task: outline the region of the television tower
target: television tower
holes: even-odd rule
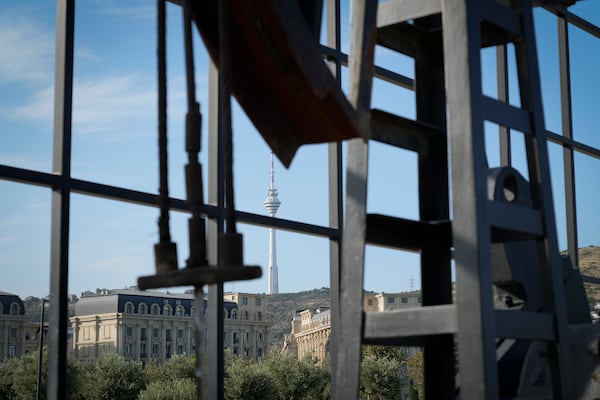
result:
[[[269,265],[268,288],[267,294],[278,294],[278,269],[276,261],[276,239],[275,230],[272,226],[269,230]],[[275,217],[277,211],[281,204],[278,198],[274,182],[274,167],[273,154],[271,151],[271,153],[270,185],[268,191],[268,195],[264,203],[266,209],[270,217]]]

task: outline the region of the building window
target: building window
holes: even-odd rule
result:
[[[402,297],[401,299],[401,303],[403,304],[407,304],[408,302],[408,297]]]
[[[238,310],[234,309],[232,310],[231,311],[231,319],[236,320],[237,318],[237,311]]]
[[[151,307],[151,311],[152,315],[159,315],[160,313],[160,306],[156,305],[158,304],[153,304]]]
[[[257,348],[257,357],[262,357],[263,355],[263,349],[261,348]]]
[[[249,357],[250,353],[250,349],[247,347],[245,348],[244,349],[244,356]]]
[[[12,303],[10,309],[10,315],[11,315],[15,316],[19,314],[19,305],[16,303]]]
[[[153,328],[152,333],[152,334],[154,338],[158,338],[159,331],[158,328]]]
[[[146,314],[147,314],[147,305],[144,303],[142,303],[138,305],[138,313],[143,315]]]
[[[244,332],[244,342],[248,342],[249,340],[249,334],[248,332]]]
[[[373,300],[371,299],[368,300],[368,304],[369,306],[373,305]]]
[[[248,303],[248,298],[246,297],[242,297],[242,303],[243,305],[247,305]]]
[[[158,346],[159,345],[155,344],[153,345],[152,346],[152,356],[155,357],[158,353]]]
[[[142,358],[146,358],[147,356],[147,351],[146,353],[147,348],[146,343],[142,343],[140,346],[140,357]]]
[[[262,321],[262,314],[261,312],[257,312],[256,315],[256,320],[258,321]]]
[[[132,345],[129,343],[127,343],[125,347],[125,353],[129,355],[130,353],[131,355],[132,349]]]
[[[243,311],[242,316],[242,320],[247,320],[249,319],[249,315],[248,311]]]
[[[175,315],[180,317],[185,315],[185,311],[183,307],[184,306],[178,305],[175,310]]]
[[[167,305],[164,306],[163,315],[167,316],[171,316],[172,314],[172,310],[171,306],[167,304]]]
[[[395,303],[395,298],[393,297],[388,297],[387,300],[388,304],[392,304]]]
[[[177,354],[181,355],[182,354],[184,353],[183,349],[183,345],[178,345],[177,348]]]
[[[131,302],[127,302],[125,306],[125,313],[128,314],[133,314],[134,310],[134,307],[132,303]]]
[[[145,327],[141,327],[143,328],[140,328],[140,340],[147,340],[146,332],[146,328]]]
[[[171,341],[172,339],[171,333],[171,329],[166,329],[166,339],[167,341]]]
[[[13,358],[16,357],[16,346],[14,345],[10,345],[8,348],[8,356],[9,358]]]
[[[239,342],[239,336],[238,332],[233,332],[233,342],[234,344],[238,344]]]
[[[260,331],[257,335],[257,339],[260,341],[264,340],[263,339],[263,335]]]
[[[255,298],[255,305],[260,306],[261,304],[261,299],[259,298]]]
[[[180,339],[184,338],[183,337],[183,329],[178,329],[177,332],[177,337]]]
[[[126,336],[131,337],[133,333],[133,331],[132,327],[128,326],[126,328]]]
[[[167,344],[165,348],[166,352],[166,358],[170,358],[172,353],[172,346],[169,344]]]

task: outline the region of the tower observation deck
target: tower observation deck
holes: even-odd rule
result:
[[[278,285],[278,270],[276,258],[276,234],[275,230],[272,226],[269,230],[269,262],[268,289],[267,294],[279,294]],[[270,183],[266,200],[264,201],[264,205],[270,217],[275,217],[276,214],[281,204],[280,200],[278,198],[278,193],[274,183],[274,168],[273,153],[271,153]]]

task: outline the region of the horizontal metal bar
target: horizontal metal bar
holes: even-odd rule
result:
[[[564,12],[564,8],[557,6],[546,6],[543,8],[559,17],[563,17],[567,19],[568,22],[588,33],[596,37],[600,38],[600,27],[589,21],[569,11]]]
[[[600,278],[592,276],[586,275],[581,275],[583,282],[598,285],[600,285]]]
[[[489,121],[494,122],[502,126],[510,128],[525,133],[530,133],[531,131],[529,112],[523,109],[515,107],[507,103],[486,96],[482,96],[482,102],[484,118]]]
[[[554,323],[552,315],[548,314],[533,312],[502,310],[495,310],[496,330],[497,337],[519,339],[550,341],[555,340],[555,334]]]
[[[455,305],[437,305],[414,308],[392,310],[381,312],[369,312],[365,313],[364,333],[363,335],[366,340],[371,340],[415,336],[425,336],[445,334],[453,334],[457,332],[457,328],[456,309]]]
[[[535,239],[543,236],[542,216],[540,211],[528,208],[515,204],[507,203],[499,201],[488,201],[488,216],[490,224],[492,227],[492,240],[495,242],[501,242],[515,240]]]
[[[73,192],[118,201],[122,201],[141,205],[154,207],[158,207],[158,195],[124,188],[76,179],[65,179],[59,175],[2,165],[0,165],[0,179],[3,179],[20,183],[51,187],[67,186]],[[235,216],[239,222],[268,227],[274,227],[289,231],[326,237],[337,241],[341,236],[340,230],[334,228],[272,217],[240,211],[236,211]],[[189,212],[189,207],[184,199],[169,198],[169,206],[172,211]],[[200,212],[209,217],[217,217],[218,207],[205,204],[200,208]]]
[[[429,222],[424,222],[416,221],[376,214],[368,214],[367,219],[366,242],[369,244],[411,251],[419,251],[424,247],[436,242],[439,247],[444,246],[451,247],[451,225],[449,221]]]
[[[380,27],[392,25],[427,16],[440,13],[441,11],[441,0],[421,0],[417,1],[409,0],[392,0],[378,4],[377,27]]]
[[[400,74],[379,66],[374,66],[374,77],[410,90],[414,90],[414,80],[404,75]],[[339,57],[342,65],[348,67],[348,55],[341,52],[338,53],[333,49],[327,46],[321,45],[321,51],[327,59],[334,59]]]
[[[572,148],[576,151],[595,158],[600,159],[600,149],[582,143],[571,139],[563,135],[558,134],[554,132],[546,130],[546,135],[548,140],[554,143]]]
[[[432,138],[445,138],[445,132],[438,128],[427,124],[402,117],[383,111],[374,108],[371,112],[371,139],[422,154],[428,154],[430,141]]]
[[[481,12],[481,17],[485,20],[515,35],[520,36],[521,33],[519,17],[512,8],[501,5],[493,0],[480,0],[479,4]]]

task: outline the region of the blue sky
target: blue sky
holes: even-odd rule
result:
[[[155,1],[146,0],[88,0],[77,2],[76,25],[72,177],[155,193],[158,185],[156,132]],[[0,13],[0,164],[51,172],[55,15],[55,2],[41,0],[26,2],[4,1]],[[157,240],[157,210],[73,193],[70,240],[70,292],[78,294],[98,287],[119,288],[135,284],[138,276],[154,273],[152,247]],[[48,293],[50,218],[50,190],[0,180],[0,268],[3,277],[0,289],[22,295],[42,296]],[[327,145],[312,145],[301,148],[288,171],[276,161],[276,184],[282,204],[277,217],[322,225],[328,224],[327,174]],[[416,155],[374,143],[370,155],[369,211],[411,218],[418,217]],[[241,210],[266,214],[263,204],[269,183],[270,151],[238,106],[234,106],[234,118],[236,206]],[[183,137],[185,102],[181,16],[179,7],[168,5],[169,142],[170,195],[184,198],[183,167],[185,160]],[[289,292],[329,286],[328,240],[278,230],[279,291]],[[584,80],[584,75],[600,70],[600,56],[597,40],[573,27],[571,32],[575,139],[600,148],[600,137],[593,122],[596,112],[600,80]],[[418,254],[367,247],[365,289],[390,292],[409,290],[411,277],[419,287]],[[549,129],[561,133],[555,17],[538,9],[536,16],[546,122]],[[594,174],[600,166],[599,160],[578,154],[576,167],[580,246],[600,244],[600,218],[595,208],[600,187]],[[373,106],[414,118],[413,93],[375,80]],[[268,266],[268,229],[239,224],[244,235],[245,263]],[[197,92],[204,116],[202,161],[206,167],[206,143],[208,79],[207,57],[201,41],[196,35],[196,62]],[[564,231],[564,197],[562,187],[562,153],[556,144],[550,150],[561,249],[566,247]],[[187,256],[187,214],[171,213],[171,227],[182,265]],[[413,76],[411,60],[378,47],[377,63]],[[485,94],[495,95],[493,51],[482,51]],[[572,8],[593,22],[600,23],[600,4],[587,0]],[[266,292],[267,276],[258,280],[225,285],[227,290]],[[495,128],[489,124],[488,155],[491,167],[498,163]],[[344,3],[342,38],[344,52],[348,50],[348,9]],[[515,147],[515,165],[523,171],[522,144]],[[511,79],[511,91],[516,94],[516,81]]]

